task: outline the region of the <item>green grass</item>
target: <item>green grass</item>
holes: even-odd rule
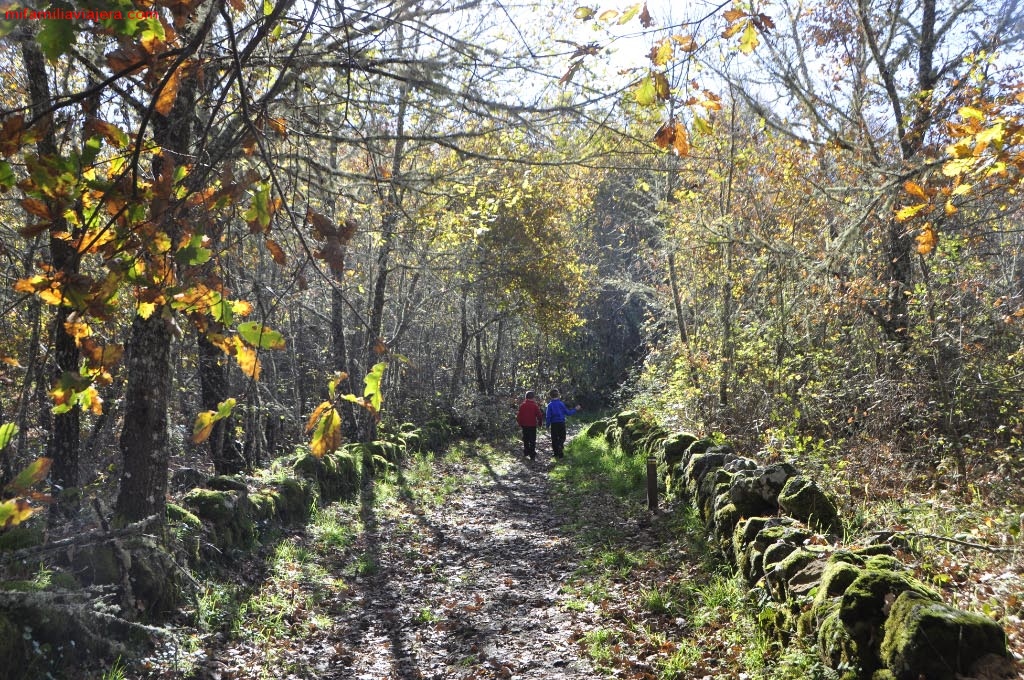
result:
[[[760,609],[748,598],[748,586],[734,575],[725,558],[705,542],[703,523],[694,509],[683,505],[657,517],[658,548],[652,549],[649,542],[636,541],[632,526],[654,524],[646,504],[646,459],[642,455],[627,457],[601,439],[576,438],[567,448],[566,463],[554,467],[549,474],[555,487],[554,500],[568,521],[567,529],[583,559],[577,572],[563,589],[567,609],[603,612],[600,626],[584,633],[580,643],[603,676],[627,670],[631,659],[644,658],[660,680],[680,680],[696,677],[738,677],[742,674],[761,680],[795,680],[806,677],[828,680],[813,652],[796,643],[786,651],[762,632],[757,617]]]

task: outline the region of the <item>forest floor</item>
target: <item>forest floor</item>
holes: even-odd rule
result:
[[[603,440],[576,439],[563,462],[550,459],[549,441],[541,437],[538,462],[524,460],[519,443],[458,442],[444,456],[420,455],[375,478],[357,501],[320,507],[309,524],[266,540],[257,553],[232,555],[219,574],[205,574],[195,609],[183,612],[173,638],[145,658],[128,660],[98,678],[152,680],[397,680],[502,678],[568,680],[611,676],[628,680],[836,678],[811,649],[766,638],[757,622],[759,608],[744,585],[704,542],[700,523],[688,506],[663,504],[656,514],[646,508],[643,461],[633,461],[604,446]],[[959,605],[976,611],[991,606],[1016,610],[1020,591],[1016,568],[1001,560],[963,579],[964,562],[931,550],[914,568]],[[1023,652],[1020,617],[1000,611],[1015,657]]]
[[[382,679],[461,678],[582,679],[596,677],[595,662],[614,665],[616,634],[593,637],[600,619],[638,599],[634,588],[602,586],[598,597],[587,591],[587,555],[580,551],[580,518],[559,504],[550,472],[569,463],[552,461],[542,436],[539,461],[526,461],[512,442],[498,449],[482,444],[464,444],[440,459],[423,459],[366,488],[360,502],[334,504],[319,511],[312,524],[265,546],[261,558],[245,562],[240,574],[248,582],[206,587],[197,610],[188,614],[200,627],[184,630],[176,642],[129,666],[125,677],[229,679],[254,678]],[[608,553],[625,582],[639,550],[653,548],[669,533],[648,515],[608,504],[581,509],[579,496],[575,505],[596,535],[628,536],[634,548]],[[625,664],[633,670],[623,677],[655,678],[656,664],[635,657]],[[668,656],[675,646],[661,636],[646,656]],[[667,619],[668,629],[685,622]]]

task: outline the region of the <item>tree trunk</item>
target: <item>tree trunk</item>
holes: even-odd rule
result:
[[[230,380],[229,367],[224,352],[210,342],[201,332],[197,337],[198,360],[198,368],[201,396],[201,405],[204,410],[217,411],[219,404],[229,397],[230,391]],[[246,469],[245,461],[234,436],[235,420],[232,415],[214,423],[208,442],[211,457],[216,473],[220,475],[240,473]]]
[[[67,516],[77,511],[77,494],[64,493],[79,485],[80,431],[81,410],[76,404],[69,411],[54,415],[52,430],[46,446],[46,453],[52,460],[51,477],[55,490],[56,503],[51,508],[51,517]],[[53,103],[43,55],[38,44],[27,35],[22,42],[22,51],[30,94],[33,117],[42,118]],[[78,253],[62,235],[72,231],[67,221],[62,215],[66,207],[48,199],[47,205],[53,215],[57,215],[50,227],[50,261],[58,277],[69,278],[78,271]],[[57,381],[66,373],[78,374],[79,352],[74,339],[64,328],[72,310],[66,306],[59,306],[55,314],[50,333],[55,362],[53,380]],[[58,151],[54,126],[50,124],[36,145],[40,157],[57,157]]]
[[[168,429],[168,407],[171,391],[171,364],[170,360],[172,335],[168,325],[158,312],[146,319],[136,315],[132,324],[128,362],[128,383],[125,395],[125,419],[119,443],[123,459],[123,468],[119,493],[115,508],[115,514],[120,524],[128,524],[155,514],[164,514],[168,482],[167,475],[170,453]]]
[[[448,392],[448,406],[453,410],[460,391],[462,381],[465,374],[466,356],[471,336],[468,326],[468,314],[467,305],[468,291],[463,289],[460,306],[460,340],[455,352],[454,365]]]
[[[688,335],[682,305],[676,265],[675,253],[671,249],[668,255],[668,267],[675,314],[681,343],[685,346],[688,342]]]
[[[172,311],[166,307],[157,309],[147,318],[136,315],[133,321],[129,346],[128,373],[125,400],[124,424],[119,443],[124,462],[119,493],[115,508],[115,522],[126,524],[154,515],[165,515],[170,447],[168,428],[168,412],[173,381],[171,346],[176,328]],[[158,177],[190,161],[188,154],[192,139],[192,123],[195,119],[196,79],[188,78],[183,81],[169,115],[153,114],[153,139],[164,152],[154,160],[153,175]],[[187,218],[174,206],[166,206],[160,214],[151,215],[174,244],[181,234],[176,220]]]

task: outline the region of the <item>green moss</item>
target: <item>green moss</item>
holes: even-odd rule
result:
[[[43,522],[34,518],[28,522],[0,531],[0,552],[15,551],[42,544],[44,539]]]
[[[824,618],[818,628],[817,639],[819,655],[822,660],[833,668],[845,668],[847,675],[841,677],[862,678],[861,656],[856,642],[852,637],[841,619],[837,602],[832,609]]]
[[[216,523],[228,522],[234,513],[238,500],[238,494],[228,491],[209,489],[193,489],[184,496],[182,503],[189,508],[201,519]]]
[[[986,654],[1007,657],[1007,638],[1002,628],[992,620],[982,615],[961,611],[910,590],[901,593],[892,604],[880,650],[881,661],[898,677],[926,677],[930,680],[951,680],[968,675],[972,665]]]
[[[663,442],[664,456],[665,461],[671,468],[683,461],[685,454],[690,447],[697,439],[696,435],[686,432],[678,432],[668,436]]]
[[[804,522],[817,531],[835,534],[842,532],[842,525],[835,504],[820,488],[814,480],[802,475],[797,475],[788,479],[778,496],[778,506],[791,516]]]
[[[589,425],[584,432],[585,436],[592,438],[597,438],[603,436],[607,429],[609,424],[609,420],[597,420]]]
[[[720,505],[716,504],[713,521],[715,534],[723,542],[726,554],[732,555],[732,543],[729,539],[733,534],[742,517],[741,513],[737,509],[735,505],[730,502],[725,503]],[[724,499],[727,501],[727,495]]]
[[[282,480],[277,487],[280,501],[277,507],[278,516],[287,522],[296,522],[308,519],[315,497],[311,484],[308,480],[298,479],[289,477]]]
[[[850,553],[836,553],[829,560],[824,569],[815,598],[813,608],[815,617],[820,621],[824,618],[824,610],[833,608],[832,601],[842,596],[851,583],[860,575],[863,561],[858,564],[848,562],[844,557]]]
[[[885,622],[887,608],[898,595],[906,591],[913,591],[934,602],[939,599],[935,593],[905,573],[864,567],[841,596],[839,616],[861,653],[861,665],[868,670],[872,671],[880,667],[880,660],[877,655],[882,638],[882,626]]]
[[[616,425],[620,428],[625,428],[630,421],[638,418],[639,414],[637,411],[622,411],[614,416]]]
[[[263,522],[268,522],[276,518],[279,493],[273,490],[261,490],[250,495],[249,500],[252,505],[254,519]]]
[[[200,519],[194,514],[179,505],[172,503],[167,503],[166,507],[167,523],[184,525],[197,531],[201,530],[202,524]]]

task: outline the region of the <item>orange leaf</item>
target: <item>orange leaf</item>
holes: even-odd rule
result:
[[[198,444],[206,441],[212,432],[213,427],[216,421],[214,417],[217,413],[211,410],[198,413],[194,423],[192,442]]]
[[[177,96],[180,86],[180,68],[172,72],[163,87],[158,94],[155,105],[155,110],[161,115],[166,116],[170,113]]]
[[[675,42],[679,44],[682,51],[687,53],[695,51],[697,48],[697,43],[690,35],[675,35],[671,37]]]
[[[53,220],[48,206],[43,201],[32,198],[26,198],[21,201],[22,207],[29,213],[45,220]]]
[[[923,200],[927,200],[927,196],[925,190],[919,185],[912,181],[907,180],[904,184],[904,190],[911,195]]]
[[[929,222],[924,228],[916,237],[917,245],[917,252],[922,255],[927,255],[935,248],[937,241],[937,236],[935,230]]]
[[[287,262],[286,256],[280,245],[271,239],[265,239],[265,244],[273,260],[279,265],[284,266]]]
[[[305,432],[309,432],[316,426],[324,412],[331,407],[331,402],[325,401],[320,403],[310,416],[305,427]]]

